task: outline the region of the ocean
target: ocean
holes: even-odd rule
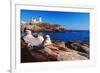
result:
[[[60,32],[40,32],[39,33],[43,33],[45,36],[46,34],[50,35],[51,40],[54,41],[65,41],[63,42],[72,41],[89,41],[90,37],[90,31],[86,30],[82,30],[78,31],[74,31]],[[26,33],[21,33],[21,36],[24,36],[25,34]],[[35,32],[37,33],[39,32],[37,32]]]
[[[90,32],[87,30],[79,30],[81,31],[76,31],[62,32],[44,32],[44,34],[49,34],[51,39],[51,40],[56,41],[89,41],[90,37]]]

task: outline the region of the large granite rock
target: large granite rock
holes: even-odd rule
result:
[[[59,41],[54,41],[53,43],[59,46],[60,47],[64,47],[65,49],[66,45],[65,47],[65,42]]]
[[[24,43],[23,45],[24,40],[22,43],[21,41],[21,50],[22,48],[21,53],[22,54],[24,55],[21,55],[22,61],[22,63],[30,61],[28,62],[38,62],[53,61],[65,61],[80,60],[85,60],[89,59],[89,54],[83,52],[77,51],[75,48],[75,50],[67,47],[63,47],[65,46],[64,44],[66,43],[63,43],[63,46],[61,45],[57,45],[61,43],[56,44],[58,43],[57,42],[47,46],[39,48],[37,47],[35,47],[39,49],[35,49],[33,46],[33,50],[28,50],[30,49],[26,46],[28,45]],[[27,59],[31,58],[30,59],[30,60]],[[71,46],[73,47],[72,44]],[[26,48],[26,52],[25,50]],[[26,54],[23,54],[24,53]],[[24,58],[26,59],[23,59]]]
[[[79,53],[74,52],[70,52],[64,51],[59,49],[59,47],[52,45],[48,45],[48,46],[44,48],[44,51],[49,55],[55,56],[55,58],[59,61],[66,61],[71,60],[69,61],[74,60],[86,60],[89,59],[84,56],[77,54]]]
[[[83,41],[84,42],[80,41],[81,42],[77,41],[71,42],[69,41],[64,44],[67,46],[67,47],[77,51],[83,52],[89,54],[90,48],[89,50],[89,45],[87,44]]]

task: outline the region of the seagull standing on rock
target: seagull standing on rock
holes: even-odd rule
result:
[[[44,40],[44,44],[43,42],[44,46],[46,46],[53,44],[52,43],[52,42],[49,35],[45,35]]]
[[[23,38],[26,44],[27,42],[29,48],[30,47],[37,46],[41,45],[44,40],[43,36],[36,34],[37,35],[32,35],[32,34],[31,30],[26,30],[26,36],[23,37]],[[31,49],[32,49],[32,48],[31,47]]]

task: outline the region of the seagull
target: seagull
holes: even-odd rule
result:
[[[31,30],[26,30],[26,36],[23,37],[23,38],[26,44],[27,42],[29,48],[30,47],[37,46],[41,45],[44,40],[43,36],[37,34],[33,35],[32,34]],[[31,49],[32,49],[32,48],[31,47]]]
[[[44,40],[44,46],[47,46],[52,44],[52,42],[49,35],[45,35]]]

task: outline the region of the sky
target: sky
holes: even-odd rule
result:
[[[89,23],[90,19],[90,14],[89,13],[85,13],[81,12],[82,13],[78,12],[60,12],[56,11],[58,12],[54,11],[46,11],[32,10],[21,10],[21,14],[20,12],[21,16],[21,21],[30,22],[32,18],[36,18],[37,20],[41,15],[42,19],[42,22],[45,22],[53,24],[59,24],[63,26],[67,29],[80,30],[89,30],[89,26],[90,22]]]

